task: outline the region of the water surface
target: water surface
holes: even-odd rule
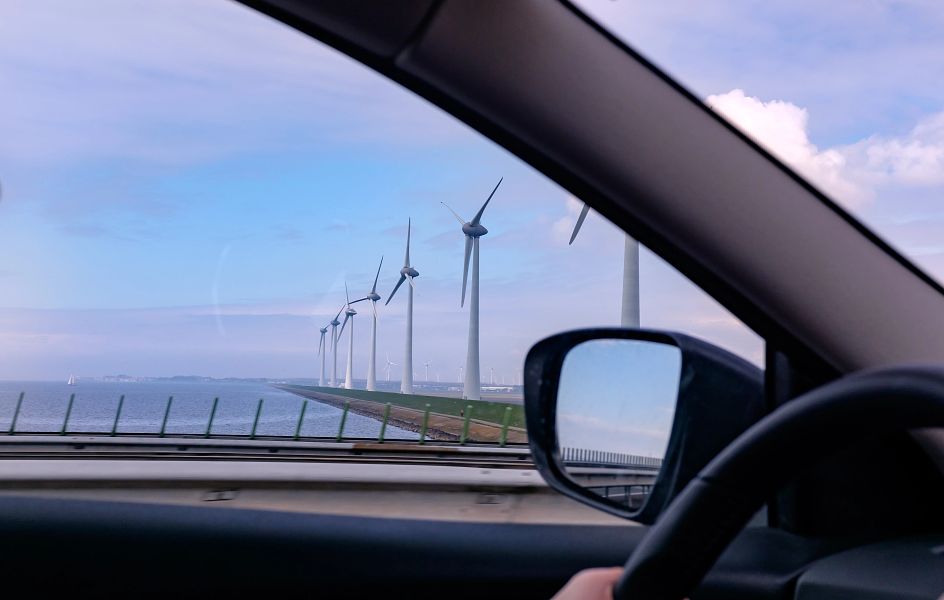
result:
[[[19,393],[25,393],[16,427],[18,433],[58,433],[62,429],[70,394],[76,394],[68,423],[69,432],[96,433],[111,433],[120,397],[125,396],[117,429],[118,434],[159,433],[169,398],[173,397],[164,434],[201,434],[205,432],[214,398],[219,398],[211,433],[219,435],[250,435],[259,399],[265,399],[256,432],[257,436],[294,436],[304,399],[264,383],[219,381],[208,382],[180,381],[111,382],[81,380],[72,387],[65,382],[30,382],[0,381],[0,433],[9,431]],[[338,434],[342,409],[309,400],[300,436],[333,438]],[[344,427],[344,438],[377,438],[381,422],[349,412]],[[388,439],[418,439],[418,434],[388,425],[385,435]]]

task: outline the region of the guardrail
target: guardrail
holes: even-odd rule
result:
[[[213,399],[205,427],[186,433],[169,433],[167,429],[175,396],[168,396],[160,422],[159,432],[119,432],[119,426],[125,402],[125,395],[120,396],[110,427],[97,430],[86,430],[78,431],[70,429],[70,421],[75,401],[75,393],[69,396],[61,426],[58,431],[31,431],[17,428],[26,393],[22,391],[18,396],[8,429],[1,433],[9,436],[22,435],[63,435],[73,434],[115,436],[142,436],[202,438],[257,439],[259,426],[265,402],[263,397],[257,401],[249,435],[231,434],[214,434],[213,427],[220,402],[219,396]],[[350,410],[350,401],[343,404],[336,435],[301,435],[310,400],[303,398],[292,435],[265,435],[266,439],[296,440],[318,440],[333,439],[337,441],[375,439],[379,443],[385,442],[392,403],[385,403],[377,438],[345,437],[345,428]],[[463,446],[470,442],[469,431],[472,409],[470,404],[464,412],[463,429],[458,444]],[[431,410],[427,403],[423,416],[418,443],[422,445],[428,441],[426,436]],[[504,416],[498,446],[505,447],[507,442],[510,414],[510,407]]]
[[[611,466],[652,469],[656,470],[662,467],[662,459],[624,453],[568,447],[563,447],[560,452],[562,460],[569,465],[590,467],[597,466]]]

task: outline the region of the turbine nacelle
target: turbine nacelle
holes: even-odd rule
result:
[[[409,281],[410,287],[415,287],[413,279],[419,276],[419,272],[410,265],[410,249],[411,227],[411,221],[408,220],[408,231],[405,255],[404,260],[404,265],[400,270],[400,278],[389,295],[385,304],[388,305],[404,282]]]
[[[329,324],[335,327],[336,327],[342,323],[336,318],[334,318]]]
[[[328,326],[319,329],[319,330],[321,334],[326,334],[328,330]]]
[[[370,292],[366,297],[366,299],[375,302],[379,301],[381,298],[381,296],[375,292]]]
[[[462,230],[465,235],[472,238],[476,238],[481,237],[488,233],[487,228],[480,224],[472,224],[471,222],[467,222],[462,225]]]
[[[358,313],[352,308],[348,307],[345,311],[346,318],[347,317],[352,317],[356,315]]]

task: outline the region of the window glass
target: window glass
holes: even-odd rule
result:
[[[569,239],[583,204],[504,150],[376,73],[237,3],[174,0],[5,2],[0,8],[0,135],[0,290],[0,431],[71,432],[368,438],[417,437],[523,443],[520,397],[523,358],[534,341],[563,329],[620,323],[625,236],[591,210],[572,246]],[[761,364],[761,342],[753,333],[653,254],[642,248],[639,267],[641,326],[678,330],[707,339]],[[474,273],[462,303],[465,236],[452,211],[469,222],[501,180],[480,222],[489,232],[478,239],[480,379],[484,404],[463,402]],[[377,315],[374,395],[366,394],[374,309]],[[412,296],[412,368],[407,371],[407,306]],[[347,297],[355,302],[375,291],[380,298],[352,303],[355,314],[345,323]],[[404,375],[413,380],[413,395],[399,393]],[[410,276],[386,305],[403,272]],[[337,389],[347,381],[349,363],[353,390]],[[330,322],[338,317],[336,351]]]
[[[760,4],[743,0],[725,0],[705,3],[592,0],[577,0],[578,5],[625,42],[666,70],[714,108],[854,214],[937,279],[944,277],[944,247],[940,242],[944,219],[939,200],[944,192],[944,86],[944,56],[939,47],[944,24],[944,5],[934,2],[874,1],[841,0],[827,3],[804,1]]]

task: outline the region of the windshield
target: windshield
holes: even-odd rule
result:
[[[758,337],[644,247],[627,259],[635,243],[584,205],[507,152],[393,83],[297,32],[234,3],[167,0],[82,2],[5,2],[0,9],[0,238],[0,432],[17,435],[90,433],[121,436],[219,436],[308,440],[413,440],[505,446],[525,443],[521,371],[525,354],[535,341],[565,329],[626,323],[626,265],[637,265],[635,317],[643,327],[677,330],[708,339],[760,364],[763,351]]]
[[[709,3],[579,0],[575,3],[622,40],[680,81],[712,107],[839,203],[938,280],[944,279],[944,247],[939,243],[944,224],[941,202],[944,182],[944,55],[940,50],[944,7],[934,2],[875,1],[799,2],[755,4],[736,0]]]

